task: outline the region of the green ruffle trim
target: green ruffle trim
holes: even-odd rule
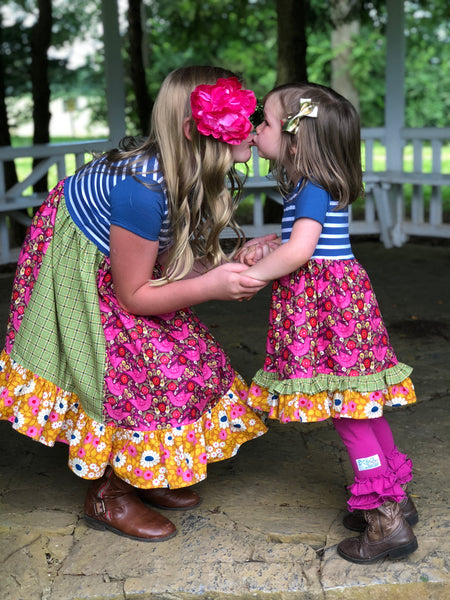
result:
[[[393,385],[399,384],[409,377],[413,368],[403,363],[397,363],[397,365],[383,371],[363,376],[338,376],[330,374],[320,374],[312,378],[299,378],[283,380],[278,379],[277,374],[260,369],[254,377],[252,383],[268,389],[270,393],[276,393],[280,395],[297,394],[313,395],[324,391],[333,393],[351,390],[366,393],[385,389]]]

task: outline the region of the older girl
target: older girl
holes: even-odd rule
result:
[[[256,103],[253,92],[244,89],[233,73],[214,67],[188,67],[172,72],[164,81],[154,107],[150,136],[143,142],[130,139],[58,184],[38,211],[22,248],[13,289],[6,344],[0,359],[0,418],[9,420],[16,430],[50,447],[58,440],[69,445],[69,466],[76,475],[92,481],[85,500],[86,524],[145,542],[165,540],[176,534],[174,524],[147,505],[183,510],[197,505],[201,498],[187,487],[206,478],[207,463],[233,457],[242,443],[264,433],[265,427],[246,404],[247,388],[214,338],[188,306],[212,299],[248,299],[265,284],[241,274],[244,266],[226,262],[218,237],[227,224],[237,229],[232,217],[242,184],[232,165],[250,159],[250,117]]]

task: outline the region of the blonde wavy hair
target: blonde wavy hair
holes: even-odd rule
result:
[[[190,94],[199,84],[215,84],[218,78],[237,77],[231,71],[217,67],[207,66],[191,66],[178,69],[168,75],[161,86],[152,111],[150,134],[145,141],[141,142],[135,138],[124,138],[118,148],[107,153],[104,158],[111,167],[120,160],[136,157],[127,166],[127,172],[131,171],[133,165],[143,161],[150,155],[156,155],[163,173],[168,201],[168,208],[174,240],[161,278],[152,280],[155,285],[181,279],[191,271],[195,261],[202,258],[207,265],[214,267],[228,259],[220,244],[220,233],[229,226],[237,236],[234,252],[242,245],[244,235],[233,217],[241,196],[245,177],[234,168],[230,145],[199,133],[191,115]],[[186,118],[191,119],[189,126],[189,140],[183,131]]]
[[[284,119],[289,115],[295,114],[299,109],[301,98],[306,98],[319,105],[317,118],[305,117],[301,119],[296,134],[282,131],[279,159],[271,164],[273,173],[283,194],[288,194],[296,183],[290,180],[288,173],[294,172],[303,178],[302,188],[310,181],[329,192],[332,198],[338,202],[337,210],[344,208],[364,195],[361,161],[360,119],[356,110],[348,100],[329,87],[307,82],[286,84],[277,87],[267,94],[263,102],[273,95],[279,100],[281,108],[280,119]]]

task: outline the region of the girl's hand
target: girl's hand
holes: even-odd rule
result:
[[[255,238],[253,238],[245,242],[245,243],[239,251],[235,256],[235,258],[239,257],[240,253],[245,249],[256,244],[263,244],[267,242],[276,240],[279,236],[275,233],[272,233],[267,235]]]
[[[297,219],[294,223],[289,240],[285,243],[280,245],[257,263],[249,268],[247,274],[261,280],[272,281],[295,271],[309,260],[313,254],[319,240],[322,229],[322,225],[317,221],[306,217]]]
[[[258,244],[254,244],[242,248],[236,255],[233,259],[234,261],[248,266],[252,266],[257,261],[255,260],[258,248]]]
[[[235,256],[234,261],[251,266],[269,254],[280,245],[282,239],[275,234],[269,234],[269,235],[247,241]]]
[[[268,284],[266,282],[258,280],[242,273],[247,269],[246,265],[233,263],[226,263],[210,271],[202,276],[204,283],[210,291],[211,299],[222,300],[249,300],[259,291]]]

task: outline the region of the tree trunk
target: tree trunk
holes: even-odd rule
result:
[[[144,58],[143,38],[142,17],[142,0],[129,0],[128,18],[129,24],[128,30],[129,44],[130,74],[135,97],[139,126],[142,134],[147,135],[149,131],[150,118],[152,107],[152,102],[147,88]]]
[[[278,43],[277,76],[276,84],[278,85],[290,82],[307,80],[307,75],[306,52],[307,47],[306,34],[306,11],[308,4],[308,0],[277,0],[276,4],[277,14],[277,25],[278,29],[277,33]]]
[[[39,15],[36,23],[33,27],[31,33],[31,48],[32,52],[31,73],[33,104],[33,117],[34,127],[33,144],[38,144],[49,143],[50,106],[50,88],[48,76],[48,62],[47,55],[51,40],[52,18],[52,5],[51,0],[38,0]],[[47,175],[35,184],[34,191],[39,192],[46,191],[47,187]],[[39,161],[33,161],[34,168]]]
[[[277,65],[277,74],[276,85],[292,82],[307,81],[307,71],[306,54],[307,46],[306,29],[308,0],[276,0],[277,18],[277,42],[278,46]],[[264,222],[269,223],[279,223],[282,215],[282,207],[266,195],[264,205]]]
[[[9,130],[6,102],[6,93],[5,72],[2,54],[0,51],[0,146],[11,146],[11,138]],[[26,229],[22,224],[11,218],[9,225],[9,240],[11,246],[18,246],[22,243]],[[4,163],[4,180],[2,183],[6,192],[18,182],[15,162],[12,160]],[[0,15],[0,46],[2,43],[2,33],[1,12]]]
[[[330,7],[331,11],[331,20],[333,25],[333,29],[331,37],[331,45],[333,53],[333,58],[331,62],[331,87],[350,101],[359,112],[359,97],[350,72],[350,63],[354,38],[359,35],[360,25],[358,17],[358,12],[361,4],[360,0],[333,0]]]

